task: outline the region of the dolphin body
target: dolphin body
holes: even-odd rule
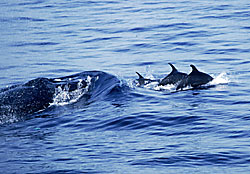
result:
[[[188,86],[190,86],[194,88],[197,88],[201,86],[202,85],[206,84],[214,79],[209,75],[205,73],[198,71],[198,70],[195,66],[191,64],[192,72],[183,79],[180,82],[177,86],[176,90],[182,89]]]
[[[170,74],[168,75],[163,79],[159,82],[158,86],[162,86],[161,85],[163,86],[166,85],[171,84],[175,85],[176,84],[187,76],[187,74],[185,73],[180,72],[170,63],[168,64],[171,66],[172,70]]]
[[[159,80],[148,79],[143,77],[140,73],[136,72],[136,73],[139,77],[140,78],[136,79],[138,82],[140,87],[141,86],[146,85],[152,82],[159,82]]]
[[[169,85],[172,84],[174,85],[181,81],[181,80],[187,76],[187,74],[185,73],[180,72],[175,68],[173,64],[169,63],[167,63],[171,66],[172,70],[171,73],[166,76],[166,77],[161,80],[154,80],[145,78],[140,74],[137,72],[136,71],[137,75],[138,73],[139,79],[136,80],[139,82],[139,86],[145,85],[150,83],[153,82],[159,82],[158,85],[159,86]]]

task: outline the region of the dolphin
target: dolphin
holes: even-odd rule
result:
[[[214,78],[209,75],[205,73],[198,71],[198,70],[195,66],[191,64],[192,72],[183,79],[180,82],[177,86],[176,90],[182,89],[188,86],[190,86],[194,88],[200,87],[202,85],[206,84],[211,81],[214,80],[212,79]]]
[[[148,79],[143,77],[140,73],[136,72],[136,73],[139,77],[139,79],[135,79],[139,82],[139,86],[142,86],[148,84],[152,82],[159,82],[159,80]]]
[[[185,73],[180,72],[172,65],[174,64],[169,63],[167,63],[171,66],[172,70],[170,74],[169,74],[163,79],[159,82],[158,86],[159,86],[163,85],[162,86],[170,84],[176,84],[188,75]]]

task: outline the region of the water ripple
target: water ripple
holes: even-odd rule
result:
[[[25,82],[38,77],[57,77],[88,70],[100,70],[114,74],[121,80],[122,86],[119,90],[115,89],[95,101],[86,104],[83,100],[67,105],[51,107],[47,110],[33,115],[16,123],[0,125],[0,168],[7,173],[121,173],[129,171],[129,173],[204,173],[249,173],[249,125],[250,121],[249,96],[250,92],[249,49],[250,37],[249,33],[250,5],[248,0],[234,1],[188,1],[184,0],[176,1],[151,0],[139,1],[116,1],[112,0],[92,1],[47,1],[41,0],[16,2],[0,1],[1,61],[0,66],[1,76],[0,86],[4,87]],[[174,64],[182,72],[190,73],[190,64],[195,64],[199,70],[211,74],[215,80],[212,88],[174,92],[168,89],[158,90],[151,86],[140,88],[134,85],[134,81],[137,77],[135,72],[139,72],[147,77],[163,79],[170,71],[169,62]]]
[[[242,164],[246,164],[247,160],[248,162],[250,158],[245,155],[239,154],[230,154],[218,153],[214,154],[206,153],[191,153],[189,154],[185,154],[176,156],[162,157],[158,157],[146,160],[143,160],[131,161],[131,165],[161,165],[185,167],[202,166],[210,165],[217,166],[225,166],[233,164],[236,165],[240,166]]]

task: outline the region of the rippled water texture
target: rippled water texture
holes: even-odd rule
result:
[[[12,85],[22,84],[37,77],[57,78],[85,71],[99,70],[115,75],[121,82],[119,89],[115,89],[94,101],[86,102],[76,97],[74,102],[53,105],[43,111],[29,115],[27,119],[13,120],[0,125],[0,173],[149,173],[249,173],[250,153],[250,111],[249,107],[250,45],[250,2],[246,0],[208,1],[186,1],[182,0],[170,1],[153,0],[135,1],[114,1],[110,0],[96,1],[62,1],[26,0],[22,1],[12,0],[1,0],[0,5],[0,88]],[[190,64],[194,64],[198,69],[215,77],[211,88],[175,92],[172,88],[158,89],[153,86],[137,87],[133,81],[137,78],[136,71],[148,78],[163,78],[171,71],[168,62],[173,63],[180,71],[188,73],[191,71]]]

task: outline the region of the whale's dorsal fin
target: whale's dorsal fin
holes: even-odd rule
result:
[[[173,64],[169,63],[168,63],[171,67],[172,68],[172,72],[177,72],[178,71],[174,66]]]

